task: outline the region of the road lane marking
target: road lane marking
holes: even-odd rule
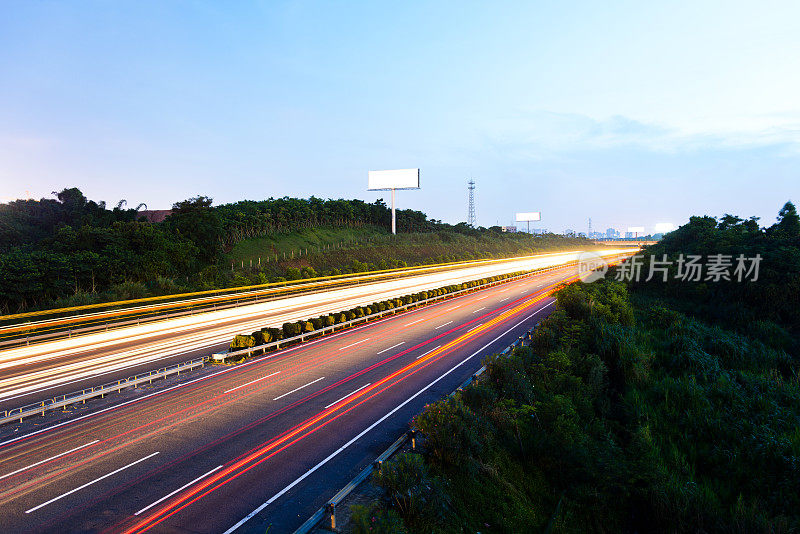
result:
[[[460,307],[461,307],[461,305],[457,305],[457,306],[452,307],[445,310],[443,311],[451,311]]]
[[[147,394],[141,397],[110,406],[43,428],[0,442],[0,448],[17,441],[26,439],[45,432],[64,426],[69,425],[81,420],[97,416],[102,413],[117,409],[132,404],[140,402],[148,398],[164,394],[173,390],[183,388],[197,382],[204,381],[228,372],[240,370],[245,367],[262,363],[266,360],[291,353],[297,350],[304,349],[310,346],[329,342],[339,337],[354,333],[360,330],[372,327],[385,321],[390,322],[398,316],[393,316],[337,333],[293,347],[276,352],[267,356],[263,356],[244,363],[238,366],[234,366],[215,372]],[[21,397],[33,394],[43,390],[56,388],[64,384],[60,384],[19,395]],[[427,319],[423,318],[404,325],[409,326]],[[147,361],[124,368],[134,367],[147,364]],[[100,376],[116,371],[107,371],[92,376]],[[178,354],[183,354],[198,350],[203,347],[196,348]],[[421,308],[410,313],[423,312],[428,308]],[[73,381],[78,382],[87,380],[87,378],[82,378]],[[463,298],[468,295],[463,295],[457,298]]]
[[[453,323],[453,321],[452,320],[435,327],[435,329],[438,329],[443,327],[449,324]]]
[[[273,373],[246,383],[230,389],[224,392],[224,393],[228,393],[244,387],[254,383],[265,379],[276,375],[280,373],[280,371],[278,371]]]
[[[82,485],[45,502],[25,511],[26,515],[30,513],[72,494],[113,475],[159,454],[159,450],[149,455],[124,466]]]
[[[529,319],[544,309],[546,306],[528,316],[455,365],[397,406],[354,437],[285,487],[224,532],[223,534],[231,534],[263,510],[312,474],[373,429],[441,380],[498,340]]]
[[[511,297],[506,297],[502,299],[499,301],[502,302],[509,299]]]
[[[296,392],[325,378],[324,376],[297,388],[293,390],[283,394],[273,399],[275,401],[276,401],[292,393]]]
[[[419,359],[424,356],[425,356],[438,349],[443,345],[440,345],[422,354],[415,359]]]
[[[399,346],[404,344],[406,342],[402,341],[392,346],[382,350],[377,353],[378,355],[388,351]]]
[[[366,338],[364,339],[351,344],[344,347],[339,348],[338,350],[343,350],[351,347],[369,340],[371,338]]]
[[[153,507],[186,488],[187,487],[215,472],[223,467],[223,465],[220,465],[200,476],[196,478],[190,482],[184,485],[158,500],[143,508],[135,513],[137,516]]]
[[[37,466],[70,453],[99,442],[101,440],[96,440],[61,453],[46,459],[16,470],[10,473],[0,476],[0,480],[1,479],[11,476],[26,470]]]
[[[473,313],[476,313],[486,308],[485,306],[480,308],[479,308],[473,311]]]
[[[372,383],[368,383],[363,386],[342,397],[341,398],[326,406],[322,409],[326,409],[330,407],[347,398],[370,385]]]

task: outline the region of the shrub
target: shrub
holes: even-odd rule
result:
[[[284,337],[288,338],[296,336],[300,334],[300,328],[299,323],[284,323],[282,329],[283,329]]]
[[[233,351],[248,348],[254,347],[256,343],[254,338],[250,335],[236,335],[233,339],[230,345],[230,350]]]
[[[269,333],[263,330],[259,330],[252,333],[252,337],[254,338],[254,342],[255,346],[262,345],[270,341],[269,337]]]

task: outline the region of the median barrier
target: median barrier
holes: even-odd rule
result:
[[[189,371],[199,367],[203,367],[209,358],[207,356],[202,358],[192,360],[134,376],[91,388],[81,390],[17,408],[3,411],[3,416],[0,420],[0,425],[17,421],[21,422],[24,418],[36,415],[44,416],[46,411],[57,409],[80,403],[85,404],[86,400],[99,397],[103,398],[107,394],[114,392],[119,392],[123,389],[130,387],[136,387],[146,382],[151,384],[154,379],[165,378],[173,374],[178,375],[183,371]]]

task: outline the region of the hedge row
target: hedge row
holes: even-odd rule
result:
[[[473,288],[519,275],[525,272],[520,271],[442,287],[437,289],[423,291],[396,298],[373,303],[366,306],[360,306],[347,310],[296,322],[284,323],[282,328],[271,327],[263,328],[248,335],[236,335],[230,344],[229,351],[251,348],[308,333],[338,324],[364,317],[435,297],[457,292],[466,289]]]

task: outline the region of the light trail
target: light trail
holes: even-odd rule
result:
[[[224,393],[229,393],[236,390],[243,388],[254,383],[256,383],[276,375],[280,373],[280,371],[275,372],[263,377],[256,379],[241,385],[235,387],[225,391]]]
[[[45,459],[3,475],[0,478],[1,479],[7,478],[27,470],[38,466],[53,460],[64,456],[81,449],[99,442],[101,440],[95,440],[90,442],[53,456],[49,458]]]
[[[504,320],[512,314],[518,313],[518,310],[523,309],[528,306],[532,305],[540,300],[547,295],[543,295],[529,300],[524,304],[502,314],[498,318],[494,319],[488,323],[484,324],[482,328],[487,328],[487,325],[491,325],[496,323],[498,321]],[[419,362],[421,366],[420,368],[429,365],[430,362],[433,361],[432,358],[446,354],[448,350],[448,346],[440,346],[430,351],[419,357],[421,358],[426,355],[429,356]],[[348,401],[342,404],[345,405],[351,401],[348,397],[353,396],[353,399],[361,398],[364,393],[368,393],[369,391],[375,389],[372,386],[370,389],[364,392],[359,391],[364,388],[360,388],[353,392],[336,403],[341,402],[344,398]],[[162,430],[170,427],[181,422],[185,422],[185,418],[179,414],[172,414],[170,415],[176,415],[176,417],[181,420],[177,423],[171,424],[157,430]],[[388,385],[382,389],[376,392],[368,398],[373,397],[382,391],[386,389],[386,387],[390,387],[401,380],[406,378],[400,378],[395,382]],[[282,395],[284,396],[294,392],[298,390],[308,386],[322,379],[320,378],[316,380],[289,392],[289,393]],[[154,431],[137,439],[131,442],[124,445],[129,445],[130,443],[137,442],[144,438],[153,436],[156,432]],[[337,383],[338,384],[344,383],[346,381],[367,371],[368,369],[353,375],[342,380]],[[408,371],[408,375],[418,372],[413,370],[413,367],[406,366],[405,368],[397,372],[399,373],[404,370]],[[319,396],[322,392],[327,390],[330,388],[326,388],[318,393],[313,394],[313,396]],[[192,416],[198,417],[200,416],[205,412],[197,412]],[[310,362],[309,367],[313,367],[317,362]],[[462,325],[450,331],[451,332],[463,327],[465,325]],[[436,336],[438,337],[427,341],[426,343],[433,341],[442,336]],[[334,411],[340,408],[342,406],[338,406],[332,409]],[[550,287],[554,287],[564,282],[560,282],[558,284],[554,284]],[[402,328],[402,326],[398,325],[394,328],[397,329]],[[384,361],[390,361],[396,357],[392,357]],[[310,396],[297,402],[302,402],[302,401],[312,397]],[[396,373],[386,378],[391,378],[393,375],[396,376],[398,375]],[[465,339],[463,335],[457,339]],[[443,315],[445,312],[449,310],[440,311]],[[413,350],[418,347],[412,347],[409,351]],[[524,300],[528,297],[526,296],[519,300]],[[372,326],[378,323],[376,322],[368,326]],[[325,422],[321,424],[324,425],[323,426],[329,423]],[[472,321],[480,320],[480,318],[477,318]],[[327,408],[334,405],[329,405],[325,408]],[[209,409],[213,409],[217,407],[212,407]],[[450,332],[441,334],[445,335]],[[296,403],[291,406],[298,405]],[[191,408],[195,408],[194,404]],[[335,418],[339,418],[338,414]],[[513,303],[508,306],[511,306],[515,303]],[[375,365],[370,368],[376,367]],[[389,319],[395,319],[394,317]],[[139,429],[133,429],[134,431]],[[317,430],[311,430],[312,432]],[[265,378],[267,377],[262,377],[262,379]],[[294,443],[296,440],[291,442]],[[323,339],[319,341],[324,341]],[[408,351],[403,351],[407,353]],[[142,426],[147,426],[146,424]],[[332,385],[332,387],[336,385]],[[478,330],[477,329],[472,330]],[[420,346],[422,345],[417,345]],[[292,350],[294,349],[289,349]],[[300,436],[303,437],[305,436]]]
[[[398,343],[380,351],[375,354],[379,355],[402,345],[406,342],[402,341]]]
[[[364,402],[416,372],[437,357],[443,355],[472,337],[517,314],[547,297],[546,294],[529,300],[503,313],[472,331],[461,335],[437,349],[430,351],[426,356],[415,360],[368,387],[347,397],[296,426],[235,462],[204,481],[181,498],[167,504],[136,525],[124,531],[128,533],[141,532],[148,530],[187,506],[265,461],[290,445],[330,423]],[[351,407],[323,422],[322,420],[348,405],[353,403]],[[362,402],[352,403],[363,396]],[[309,430],[316,422],[321,424]]]
[[[296,392],[301,390],[307,387],[324,379],[324,376],[319,378],[292,390],[274,398],[273,401],[276,401],[289,395]]]
[[[323,293],[311,293],[288,298],[161,321],[68,339],[0,351],[0,369],[7,372],[17,368],[17,376],[0,377],[0,399],[30,394],[41,390],[132,367],[221,344],[230,340],[235,334],[340,310],[406,294],[504,273],[557,266],[577,259],[578,251],[510,261],[503,264],[472,267],[335,290]],[[610,255],[621,252],[613,249],[605,254]]]
[[[324,409],[330,408],[332,406],[363,389],[370,385],[370,383],[368,383],[363,386],[359,388],[331,403],[325,406]]]
[[[120,472],[155,456],[160,453],[157,451],[145,457],[130,463],[109,473],[62,494],[30,509],[25,511],[26,515],[37,510],[85,488]]]

